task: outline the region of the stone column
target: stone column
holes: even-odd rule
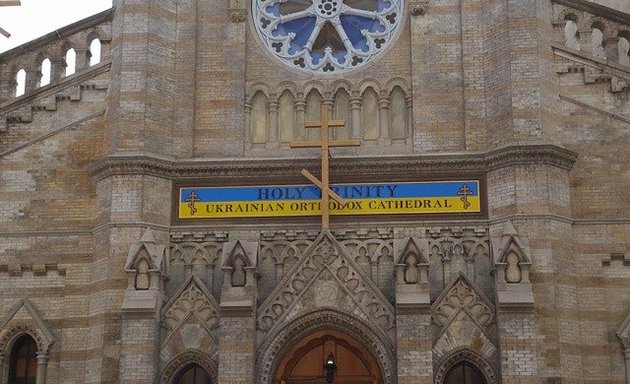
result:
[[[53,84],[57,82],[65,76],[65,70],[66,64],[64,58],[50,58],[51,62],[51,72],[50,83]]]
[[[389,113],[390,103],[389,98],[385,95],[380,95],[378,100],[379,116],[379,130],[380,128],[379,141],[383,144],[389,144],[389,137],[390,139],[389,130]]]
[[[412,95],[410,95],[406,97],[406,104],[408,116],[407,119],[407,128],[406,143],[408,144],[413,143],[414,128],[413,125],[413,99]]]
[[[47,367],[49,356],[48,352],[37,352],[37,363],[36,380],[36,384],[45,384],[46,382]]]
[[[88,67],[89,62],[88,59],[88,51],[90,51],[86,48],[79,48],[75,47],[76,57],[76,62],[75,73],[76,73]]]
[[[270,95],[270,99],[268,103],[269,115],[269,131],[267,143],[267,147],[273,147],[277,146],[278,140],[278,113],[279,103],[275,95]]]
[[[351,105],[351,110],[352,128],[351,126],[352,134],[352,139],[361,139],[361,104],[362,106],[361,98],[358,96],[355,97],[352,97],[350,101]]]
[[[244,121],[246,133],[246,141],[250,146],[253,141],[253,136],[251,126],[251,115],[252,105],[250,101],[246,101],[244,105]]]
[[[306,103],[305,99],[301,98],[296,98],[295,102],[296,118],[296,132],[294,136],[297,141],[303,141],[305,138],[305,131],[304,127]]]

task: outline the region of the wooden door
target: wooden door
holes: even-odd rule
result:
[[[336,367],[334,375],[334,383],[345,384],[382,384],[382,375],[375,359],[365,347],[353,338],[340,332],[331,330],[323,330],[314,333],[296,342],[287,352],[278,366],[274,379],[274,384],[297,384],[326,383],[326,370],[324,366],[327,357],[332,353]]]

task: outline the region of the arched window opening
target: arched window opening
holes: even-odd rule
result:
[[[137,267],[137,273],[135,283],[135,288],[138,290],[148,290],[150,287],[150,277],[148,272],[150,268],[148,261],[144,258],[138,262]]]
[[[290,91],[285,90],[282,94],[279,100],[279,110],[278,114],[279,116],[278,120],[279,124],[278,134],[280,142],[289,142],[294,140],[295,115],[294,98]]]
[[[15,343],[11,351],[9,373],[9,383],[14,384],[36,384],[37,362],[37,347],[35,341],[28,335],[22,335]]]
[[[375,90],[370,87],[365,90],[362,96],[362,110],[363,134],[364,140],[377,140],[379,135],[379,119],[378,96]]]
[[[23,95],[24,95],[26,88],[26,71],[23,69],[21,69],[17,72],[16,77],[16,89],[15,96],[17,97]]]
[[[565,43],[568,47],[573,49],[580,50],[580,45],[578,39],[578,35],[577,16],[570,14],[565,17],[565,26],[564,31],[565,39]]]
[[[51,63],[50,59],[47,58],[42,61],[40,69],[41,73],[41,76],[39,86],[41,87],[50,84],[51,78]]]
[[[323,102],[321,94],[315,89],[312,89],[309,93],[306,100],[306,104],[305,119],[308,121],[321,121],[321,107]],[[306,129],[305,135],[308,141],[316,141],[320,140],[320,129]]]
[[[76,51],[72,48],[70,48],[66,53],[65,59],[66,65],[66,67],[65,76],[69,76],[75,73],[76,69]]]
[[[332,115],[333,119],[341,120],[345,121],[345,125],[342,127],[338,127],[332,130],[333,136],[336,139],[351,139],[351,115],[350,96],[345,89],[341,88],[337,92],[334,98],[334,102]]]
[[[197,364],[192,364],[182,370],[181,374],[175,379],[174,384],[211,384],[210,377],[206,371]]]
[[[399,86],[395,86],[391,93],[390,100],[390,110],[389,119],[390,135],[391,139],[396,140],[406,139],[407,135],[408,119],[407,103],[404,91]]]
[[[262,91],[258,91],[254,96],[252,100],[251,118],[250,123],[251,124],[250,133],[251,142],[259,144],[267,142],[268,116],[268,100],[266,96]]]
[[[519,258],[517,254],[512,251],[507,255],[506,260],[507,267],[506,268],[506,274],[505,278],[508,283],[516,283],[520,282],[522,278],[521,273],[521,269],[519,265]]]
[[[89,65],[92,66],[101,62],[101,43],[99,39],[95,37],[90,44],[89,53],[90,51],[90,58]]]
[[[486,384],[486,381],[483,375],[477,367],[466,361],[462,361],[454,366],[447,372],[444,384]]]

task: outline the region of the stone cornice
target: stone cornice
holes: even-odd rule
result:
[[[583,11],[617,22],[625,24],[630,24],[630,15],[620,11],[598,4],[585,0],[552,0],[552,2]]]
[[[413,175],[479,173],[516,165],[544,164],[567,170],[571,169],[577,157],[577,153],[552,145],[525,145],[507,147],[485,152],[376,157],[336,157],[331,166],[331,172],[336,176],[346,176],[361,177],[387,174],[392,176]],[[176,179],[213,178],[221,177],[230,178],[297,176],[303,168],[315,169],[319,167],[319,160],[314,158],[252,159],[245,158],[178,160],[148,155],[115,155],[104,158],[91,169],[90,174],[96,181],[116,175],[146,175],[175,180]]]

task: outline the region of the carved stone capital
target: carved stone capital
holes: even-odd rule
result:
[[[236,23],[241,23],[245,22],[247,15],[247,10],[245,9],[229,9],[229,18],[231,22]]]
[[[427,1],[414,1],[410,3],[410,12],[412,16],[425,16],[429,9],[429,2]]]

